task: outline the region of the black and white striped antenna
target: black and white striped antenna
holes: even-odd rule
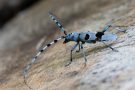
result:
[[[26,83],[26,78],[28,75],[28,73],[31,67],[32,67],[32,63],[33,64],[37,61],[35,60],[39,60],[37,59],[38,57],[39,56],[49,47],[53,44],[57,43],[57,42],[65,37],[62,36],[54,40],[50,43],[45,46],[40,50],[39,51],[33,59],[31,60],[29,64],[26,64],[28,65],[24,68],[23,73],[24,79],[24,83],[30,88],[32,87],[28,86],[27,81]]]
[[[48,13],[51,18],[56,24],[58,27],[58,29],[59,27],[61,31],[66,35],[67,35],[67,33],[64,28],[60,21],[57,19],[57,17],[50,12]]]

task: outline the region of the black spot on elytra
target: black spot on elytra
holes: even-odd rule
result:
[[[104,33],[102,32],[97,32],[96,37],[98,38],[96,39],[101,39],[102,35],[104,35]]]
[[[86,33],[85,40],[88,40],[90,36],[91,35],[87,34]]]

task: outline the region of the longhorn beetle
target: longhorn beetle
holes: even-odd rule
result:
[[[31,61],[25,68],[23,72],[24,78],[28,77],[27,76],[27,74],[33,63],[35,63],[35,62],[40,54],[53,44],[57,43],[59,40],[64,39],[64,42],[62,43],[67,43],[71,41],[73,41],[77,43],[72,47],[70,57],[70,61],[66,66],[70,65],[72,62],[72,53],[77,47],[78,45],[79,49],[77,52],[80,52],[78,51],[82,50],[85,62],[85,65],[87,61],[85,53],[83,49],[83,44],[88,43],[92,43],[101,42],[106,46],[113,50],[114,51],[118,51],[116,50],[112,47],[106,44],[105,41],[115,41],[117,39],[117,35],[116,34],[108,33],[104,33],[107,32],[111,27],[114,28],[118,28],[123,26],[116,26],[110,25],[110,24],[104,27],[102,31],[98,32],[89,32],[91,31],[85,32],[79,32],[81,33],[75,32],[71,33],[67,33],[64,28],[60,21],[57,19],[55,15],[54,15],[50,12],[49,11],[49,15],[51,18],[56,24],[60,30],[60,31],[64,33],[65,35],[58,38],[54,40],[50,43],[45,46],[40,50],[39,51],[36,55]],[[124,32],[127,30],[122,30],[118,29],[119,32]]]

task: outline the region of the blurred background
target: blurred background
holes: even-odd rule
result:
[[[0,90],[30,90],[23,83],[23,79],[21,74],[22,70],[26,64],[30,61],[31,57],[35,54],[40,45],[39,45],[42,41],[44,45],[45,44],[58,37],[62,34],[48,15],[48,11],[50,11],[56,15],[61,21],[63,25],[69,33],[70,32],[76,31],[74,32],[92,31],[100,31],[106,24],[112,20],[115,20],[111,23],[121,25],[134,25],[135,21],[135,0],[0,0]],[[39,90],[58,90],[63,90],[60,86],[56,89],[55,88],[51,89],[46,86],[38,85],[36,87],[37,81],[32,81],[30,85],[34,87],[34,90],[38,90],[40,88]],[[70,89],[67,85],[68,88],[64,90],[67,90],[75,90],[76,88],[71,86]],[[47,60],[49,60],[52,54],[53,56],[55,52],[54,50],[53,54],[49,53],[48,56]],[[63,46],[59,47],[60,53],[64,50],[60,48],[66,46]],[[102,90],[98,88],[94,89],[90,89],[93,90]],[[39,80],[42,78],[38,77],[36,78]],[[46,69],[43,67],[39,69]],[[52,78],[50,79],[54,80],[56,79]],[[55,55],[53,58],[56,59]],[[83,90],[79,88],[78,90]],[[113,88],[112,90],[117,90]],[[59,49],[55,49],[56,51]],[[45,80],[42,82],[46,82]],[[16,78],[17,76],[18,80]],[[104,87],[103,90],[105,90]],[[59,57],[60,58],[63,56]]]
[[[52,1],[44,0],[1,0],[0,11],[0,32],[1,30],[0,37],[0,41],[1,41],[0,45],[0,49],[14,47],[18,44],[22,44],[23,42],[27,42],[34,39],[39,37],[40,38],[44,36],[48,37],[47,35],[52,36],[53,37],[56,32],[57,32],[56,27],[51,21],[49,17],[48,16],[48,11],[50,11],[56,14],[61,20],[64,25],[71,24],[74,20],[78,20],[85,17],[89,17],[97,13],[104,12],[108,9],[113,8],[113,7],[128,3],[124,0],[120,1],[114,0],[110,1],[104,0],[97,1],[99,0],[85,0],[83,1],[79,0],[75,0],[71,2],[70,0],[60,1],[62,0],[50,0]],[[108,12],[109,15],[107,17],[108,20],[111,20],[111,18],[116,18],[116,16],[114,16],[109,13]],[[103,18],[105,17],[101,14],[99,18]],[[122,14],[127,12],[119,12],[119,11],[117,12]],[[127,1],[130,3],[131,3],[131,1]]]

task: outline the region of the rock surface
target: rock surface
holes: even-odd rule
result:
[[[134,8],[135,4],[135,0],[99,0],[75,0],[71,2],[70,0],[66,0],[62,2],[64,0],[44,0],[30,8],[30,9],[22,12],[15,18],[4,27],[1,33],[0,37],[1,41],[0,46],[1,49],[0,54],[1,59],[0,60],[0,90],[29,90],[29,88],[25,85],[23,81],[22,70],[27,64],[30,61],[32,56],[36,53],[36,49],[42,40],[46,41],[45,43],[49,42],[50,40],[61,35],[54,24],[47,15],[47,12],[50,10],[56,14],[62,21],[67,31],[70,32],[77,31],[75,32],[94,31],[101,31],[106,24],[111,21],[115,25],[125,25],[129,27],[123,28],[128,31],[125,33],[117,33],[118,37],[118,40],[114,42],[109,42],[106,44],[111,45],[120,52],[114,52],[105,46],[101,43],[91,44],[86,44],[85,49],[87,56],[88,61],[86,67],[84,67],[84,59],[82,53],[74,53],[73,56],[74,59],[72,64],[66,68],[65,66],[70,59],[70,51],[66,50],[66,46],[64,46],[61,41],[47,50],[38,60],[31,69],[27,78],[27,82],[30,87],[34,90],[134,90],[135,86],[135,54],[135,26],[130,26],[135,24],[135,10]],[[111,29],[110,32],[116,33],[116,29]],[[68,47],[75,43],[70,42],[67,46]]]
[[[34,3],[40,0],[0,0],[0,28],[2,28],[6,23],[7,22],[11,19],[20,11],[25,9],[29,7]]]

